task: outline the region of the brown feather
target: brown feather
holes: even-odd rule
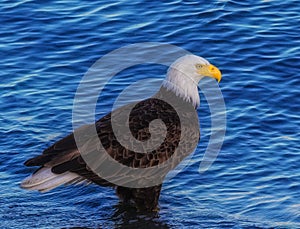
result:
[[[93,152],[97,151],[97,139],[89,138],[89,134],[90,128],[96,128],[100,140],[107,153],[118,162],[130,167],[139,168],[144,168],[154,166],[167,161],[174,153],[179,144],[182,134],[188,135],[191,142],[198,141],[199,131],[197,119],[195,123],[189,110],[195,110],[191,103],[185,102],[170,91],[163,88],[152,98],[147,99],[136,104],[129,117],[129,125],[132,135],[139,141],[145,141],[152,138],[149,128],[149,124],[156,119],[162,120],[167,129],[167,134],[162,144],[156,149],[145,154],[132,151],[127,149],[119,143],[112,128],[111,119],[111,112],[96,122],[95,125],[86,125],[74,131],[80,134],[81,138],[79,140],[85,152]],[[103,186],[116,186],[102,178],[89,169],[79,152],[74,137],[74,133],[71,133],[48,148],[40,155],[33,158],[25,162],[25,166],[43,166],[52,167],[52,172],[59,174],[69,171],[76,173],[83,178]],[[161,185],[151,187],[135,189],[118,187],[117,192],[123,199],[132,198],[138,206],[142,206],[149,209],[156,208],[159,196]],[[181,103],[185,105],[179,109],[182,109],[184,117],[191,120],[190,125],[182,129],[179,117],[173,107],[165,101],[169,99],[182,100]],[[126,111],[128,105],[113,111],[121,114]],[[183,159],[179,157],[176,163],[178,163]],[[154,130],[159,134],[159,128]],[[188,146],[190,142],[183,142]],[[120,122],[120,125],[126,122]],[[127,174],[124,174],[125,179]]]

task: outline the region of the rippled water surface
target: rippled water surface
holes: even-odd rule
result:
[[[130,0],[108,1],[72,1],[66,0],[40,1],[23,0],[19,1],[1,1],[0,6],[0,75],[0,154],[0,216],[1,228],[69,228],[74,227],[97,228],[121,227],[204,228],[300,228],[300,155],[299,132],[300,118],[299,114],[300,94],[300,2],[295,0],[279,1],[273,0],[249,1],[167,1],[163,2]],[[226,103],[227,115],[227,131],[222,149],[217,159],[207,172],[199,174],[198,169],[210,135],[210,121],[207,103],[202,96],[201,105],[198,111],[201,124],[201,141],[193,156],[191,164],[175,177],[164,183],[160,200],[160,211],[157,216],[139,214],[133,209],[123,209],[112,190],[92,185],[88,186],[62,187],[45,194],[21,190],[18,183],[34,169],[24,167],[23,162],[28,158],[38,154],[45,148],[72,130],[72,106],[75,93],[81,79],[95,61],[114,49],[138,42],[162,42],[175,45],[206,58],[222,70],[223,76],[220,86]],[[129,70],[116,77],[107,87],[107,93],[99,103],[99,117],[109,111],[117,95],[129,85],[140,79],[150,78],[157,81],[164,78],[165,68],[149,65],[143,65]]]

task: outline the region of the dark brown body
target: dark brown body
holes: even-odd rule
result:
[[[96,126],[97,134],[105,151],[115,160],[129,167],[136,168],[147,168],[159,165],[169,160],[173,155],[179,144],[183,144],[181,152],[174,159],[170,168],[174,168],[182,159],[193,151],[199,139],[199,125],[198,120],[195,116],[195,108],[189,103],[162,87],[158,93],[153,97],[135,104],[130,113],[129,118],[122,123],[119,120],[120,130],[122,125],[128,125],[133,136],[139,141],[145,142],[152,137],[149,128],[149,124],[154,120],[161,120],[165,125],[167,132],[162,144],[153,151],[142,153],[138,153],[128,149],[118,142],[111,124],[112,113],[108,114],[92,125],[88,125],[81,127],[79,131],[83,133],[87,133],[89,128]],[[74,136],[74,132],[54,144],[39,155],[25,162],[25,166],[33,166],[50,167],[53,173],[60,174],[68,171],[81,175],[78,180],[87,180],[102,186],[108,186],[116,188],[117,195],[126,202],[133,200],[138,208],[138,209],[153,210],[157,208],[161,187],[161,183],[150,187],[138,188],[131,188],[116,185],[98,176],[86,163],[79,151]],[[82,145],[90,151],[98,151],[87,134],[80,139]],[[126,106],[113,112],[123,112]],[[161,173],[161,179],[163,179],[168,171]],[[118,175],[126,178],[126,174]],[[184,126],[182,120],[185,119]],[[160,131],[159,127],[156,131]]]

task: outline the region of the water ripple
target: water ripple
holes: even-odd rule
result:
[[[1,26],[0,30],[1,70],[0,91],[0,147],[1,207],[0,212],[1,226],[5,228],[44,227],[52,228],[63,227],[112,227],[149,225],[154,227],[253,228],[295,228],[300,227],[299,199],[300,189],[299,125],[300,83],[298,67],[300,59],[300,27],[299,4],[294,0],[283,1],[273,0],[252,2],[248,1],[222,0],[202,4],[197,1],[174,0],[162,3],[123,0],[106,2],[58,0],[38,3],[30,0],[4,1],[0,2]],[[19,190],[18,183],[32,170],[21,165],[26,159],[39,153],[52,143],[72,130],[71,119],[74,94],[83,75],[96,60],[105,54],[124,45],[147,41],[156,41],[174,44],[205,57],[220,68],[223,73],[221,86],[227,109],[227,131],[222,150],[212,167],[205,174],[199,174],[198,169],[210,135],[210,120],[207,102],[202,98],[199,114],[201,125],[201,141],[192,159],[189,167],[164,184],[160,202],[161,210],[158,217],[140,215],[132,209],[122,209],[111,190],[95,186],[81,187],[62,187],[43,195]],[[165,69],[144,65],[123,72],[106,87],[107,91],[97,109],[101,115],[108,111],[116,98],[115,94],[138,80],[148,77],[154,81],[163,79]]]

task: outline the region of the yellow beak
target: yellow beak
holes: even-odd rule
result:
[[[202,68],[198,70],[198,74],[205,76],[211,77],[217,80],[219,84],[220,80],[221,82],[222,75],[220,70],[215,66],[211,64],[210,65],[206,65],[202,67]]]

